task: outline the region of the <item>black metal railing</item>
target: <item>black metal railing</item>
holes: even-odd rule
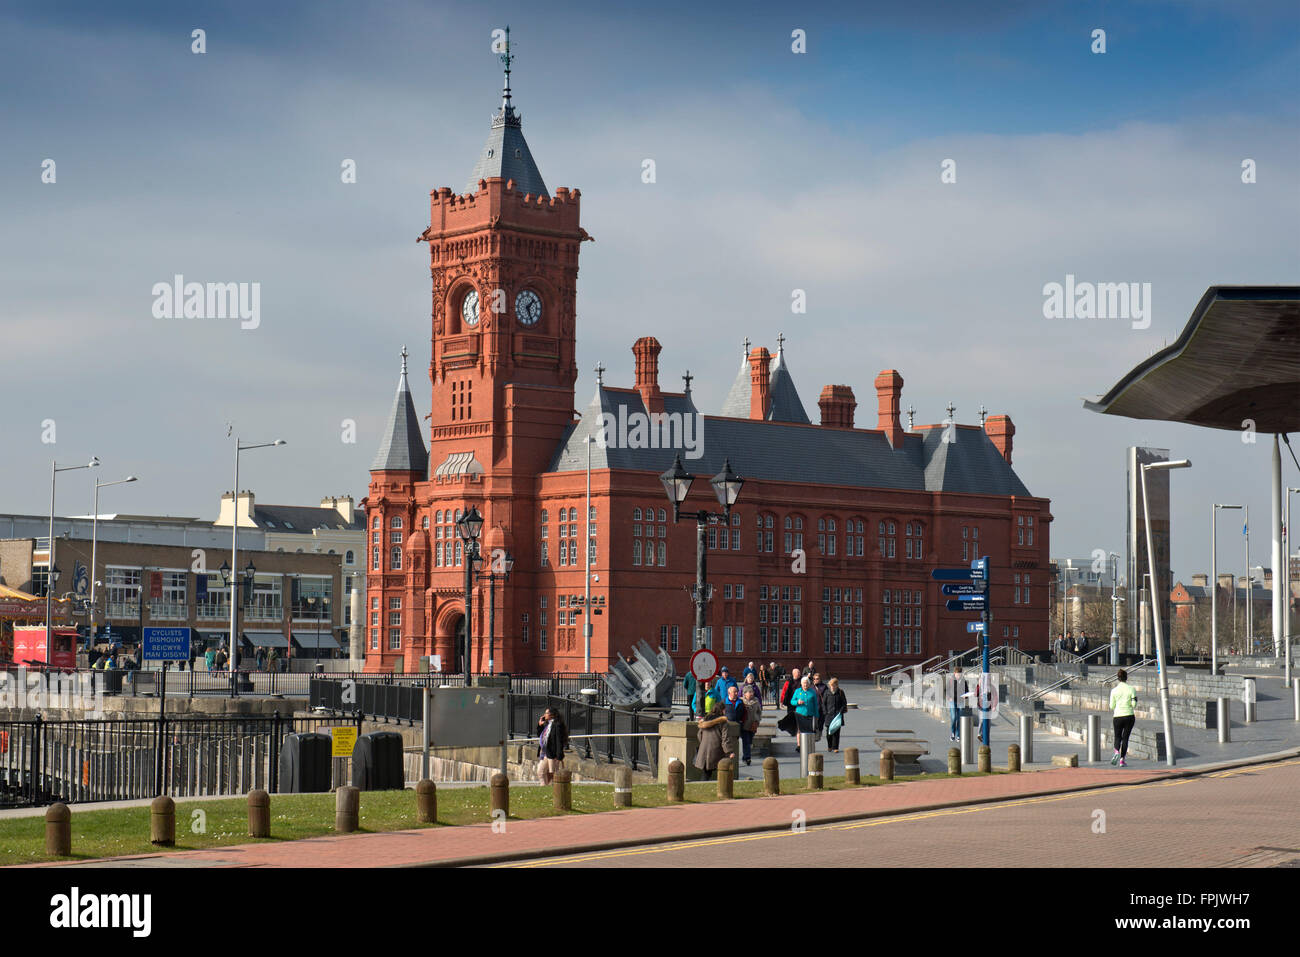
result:
[[[279,755],[285,735],[297,732],[327,731],[332,726],[360,724],[359,715],[286,717],[277,713],[269,716],[183,717],[152,719],[45,720],[39,716],[29,721],[0,721],[0,806],[41,806],[58,801],[69,803],[140,799],[165,794],[183,797],[206,795],[239,795],[258,787],[277,792],[279,783]]]

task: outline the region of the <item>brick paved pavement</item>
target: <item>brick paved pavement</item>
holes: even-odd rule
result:
[[[484,862],[493,859],[544,855],[560,849],[578,849],[691,838],[706,834],[738,833],[771,828],[788,828],[798,811],[805,813],[807,824],[913,811],[939,806],[1040,795],[1063,790],[1167,779],[1166,771],[1106,768],[1057,769],[1028,774],[929,780],[853,790],[790,794],[774,797],[507,822],[504,833],[494,833],[490,824],[359,835],[327,837],[291,842],[258,844],[119,859],[115,863],[127,866],[219,866],[362,867]]]

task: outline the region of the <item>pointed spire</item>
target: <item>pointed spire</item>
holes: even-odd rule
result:
[[[507,24],[505,32],[504,52],[499,56],[504,66],[504,77],[502,111],[512,111],[510,82],[511,64],[513,56],[510,52],[510,28]]]
[[[488,140],[481,152],[464,192],[472,194],[477,191],[479,181],[496,178],[514,182],[514,188],[518,193],[537,197],[550,195],[522,133],[520,113],[513,106],[510,76],[515,55],[512,50],[507,26],[504,46],[497,52],[504,66],[504,77],[501,106],[493,116]]]
[[[778,334],[778,352],[770,361],[770,405],[767,417],[768,421],[780,421],[804,424],[811,424],[789,372],[783,349],[786,338],[783,334]]]
[[[407,380],[407,351],[404,345],[401,355],[401,371],[396,395],[386,424],[382,433],[382,441],[370,471],[390,471],[413,472],[422,480],[427,475],[428,453],[423,439],[419,417],[415,411]]]

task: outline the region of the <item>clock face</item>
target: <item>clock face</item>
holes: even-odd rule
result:
[[[517,318],[521,324],[528,327],[535,326],[540,320],[542,313],[542,305],[540,297],[532,290],[525,289],[517,295],[515,306]]]
[[[478,323],[479,317],[479,297],[477,291],[470,291],[463,300],[461,310],[463,319],[466,325],[470,326],[474,326]]]

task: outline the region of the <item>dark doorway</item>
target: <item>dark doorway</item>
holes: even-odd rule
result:
[[[455,637],[454,668],[452,673],[463,674],[467,673],[467,663],[465,633],[466,618],[462,615],[457,621],[454,631]]]

